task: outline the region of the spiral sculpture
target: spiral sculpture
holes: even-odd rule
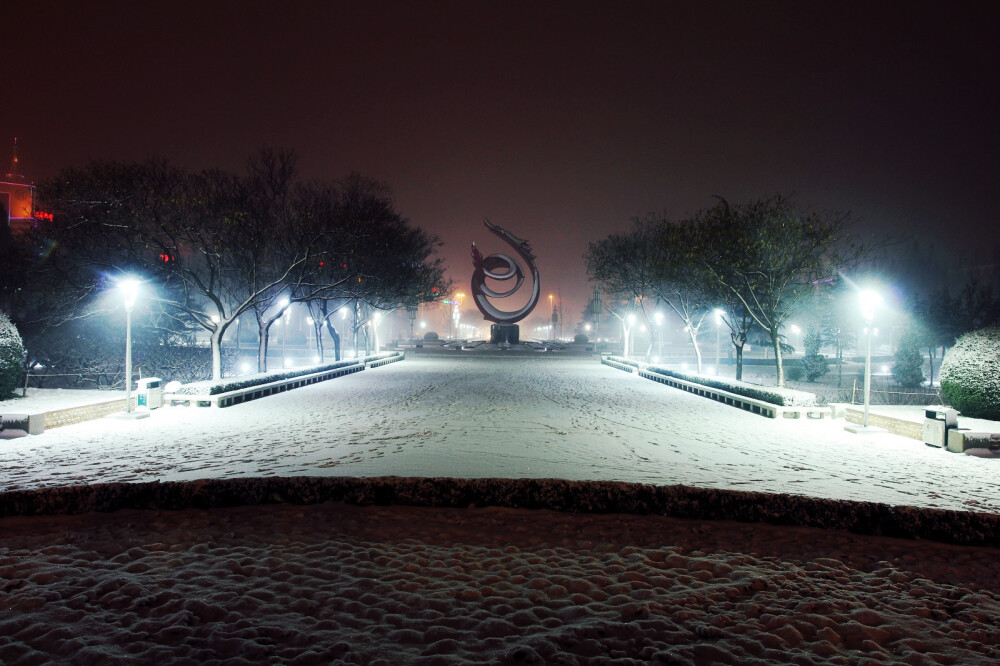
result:
[[[528,242],[491,223],[487,218],[483,220],[488,229],[510,245],[524,261],[531,273],[533,284],[531,296],[524,306],[515,311],[503,311],[494,306],[488,299],[492,298],[499,299],[511,296],[518,290],[524,281],[525,274],[520,262],[508,255],[498,253],[483,257],[473,241],[472,250],[474,269],[471,284],[471,290],[475,303],[485,319],[500,324],[513,324],[525,318],[533,309],[538,302],[540,291],[539,274],[534,262],[535,257]],[[486,278],[502,281],[516,279],[515,285],[505,291],[494,291],[486,285]]]

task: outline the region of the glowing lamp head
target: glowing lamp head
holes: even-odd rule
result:
[[[119,281],[118,286],[121,289],[124,299],[125,308],[130,310],[134,305],[139,287],[140,281],[130,276]]]
[[[865,290],[860,293],[859,298],[863,318],[870,322],[874,317],[875,310],[883,304],[883,297],[878,293],[871,290]]]

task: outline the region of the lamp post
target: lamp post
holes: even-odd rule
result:
[[[863,427],[867,429],[869,425],[871,374],[871,351],[872,327],[875,309],[882,303],[882,297],[876,292],[869,290],[861,291],[860,298],[862,315],[866,323],[866,348],[864,390],[864,406]]]
[[[658,340],[658,353],[657,355],[660,362],[663,362],[662,345],[662,331],[664,316],[662,312],[658,311],[653,313],[657,328]]]
[[[373,314],[371,322],[372,322],[371,328],[374,339],[374,353],[380,353],[380,348],[378,327],[381,320],[381,314],[377,312]]]
[[[721,361],[721,327],[723,320],[724,311],[718,307],[713,310],[715,317],[715,322],[717,331],[716,348],[716,373],[719,374]]]
[[[629,314],[623,323],[624,331],[623,357],[628,358],[631,351],[631,329],[636,320],[635,314]]]
[[[132,365],[131,322],[131,315],[138,291],[139,281],[134,278],[125,278],[119,283],[119,287],[122,291],[124,299],[124,304],[126,315],[126,346],[125,369],[125,386],[126,414],[132,414],[131,397]]]
[[[288,331],[288,308],[290,304],[290,301],[288,297],[283,297],[279,302],[279,306],[285,309],[282,314],[285,315],[285,321],[282,330],[282,353],[281,357],[282,361],[282,368],[286,368],[286,342]],[[280,314],[276,323],[280,326],[282,325],[281,318]]]

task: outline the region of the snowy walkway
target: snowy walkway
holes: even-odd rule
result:
[[[0,491],[97,482],[168,480],[282,475],[519,477],[630,481],[664,485],[677,484],[1000,513],[996,482],[1000,461],[954,454],[890,434],[859,436],[844,432],[842,420],[773,420],[750,414],[603,366],[593,359],[549,356],[516,357],[436,356],[411,355],[406,361],[225,409],[163,408],[141,421],[100,420],[51,430],[37,436],[0,441]]]

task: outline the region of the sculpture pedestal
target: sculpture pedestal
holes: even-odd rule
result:
[[[514,345],[519,344],[519,326],[516,324],[491,324],[491,344],[506,345]]]

